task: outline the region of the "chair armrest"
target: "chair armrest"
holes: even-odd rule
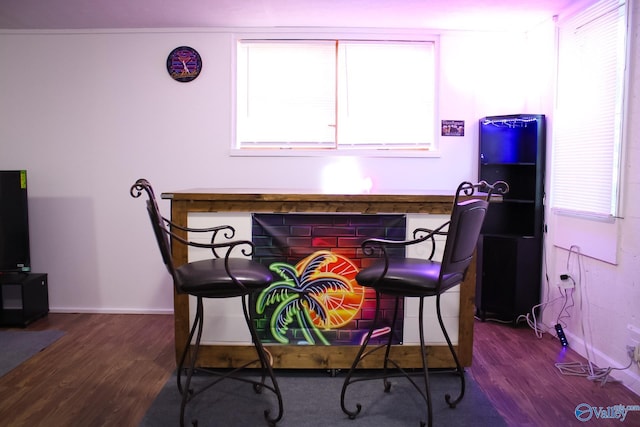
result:
[[[226,229],[234,235],[235,231],[232,226],[225,225],[210,227],[201,228],[185,227],[174,223],[170,220],[162,216],[163,221],[168,225],[173,228],[175,228],[183,231],[192,232],[216,232],[221,231]]]
[[[255,246],[253,242],[246,240],[234,240],[234,241],[211,243],[204,243],[189,241],[183,242],[189,246],[210,249],[211,249],[213,254],[216,258],[229,258],[233,250],[237,248],[242,255],[248,257],[254,254]],[[225,251],[224,257],[216,251],[223,248]]]
[[[210,249],[216,258],[228,258],[234,249],[239,248],[240,253],[244,256],[251,256],[254,252],[255,247],[254,243],[248,240],[231,240],[235,235],[235,230],[232,226],[226,225],[202,228],[185,227],[177,225],[163,216],[163,219],[170,228],[164,230],[170,237],[172,241],[174,240],[188,246],[201,248]],[[174,228],[189,232],[213,232],[209,243],[205,243],[189,240],[182,237],[171,231]],[[225,254],[221,255],[218,250],[224,249]],[[225,239],[220,242],[219,237]]]
[[[450,221],[448,221],[433,230],[425,228],[418,228],[413,231],[413,238],[408,240],[394,240],[378,238],[370,238],[363,241],[361,245],[364,254],[368,256],[372,256],[376,253],[376,249],[382,253],[388,259],[387,248],[405,247],[417,244],[422,243],[428,240],[432,243],[431,252],[428,259],[432,259],[436,248],[435,236],[440,235],[447,235],[447,231],[441,231],[449,225]]]
[[[435,236],[447,236],[449,231],[441,231],[451,223],[448,221],[443,224],[434,230],[423,228],[416,228],[413,232],[414,240],[415,238],[417,243],[425,240],[422,239],[429,239],[431,242],[431,251],[427,259],[432,260],[435,253],[436,245]],[[418,237],[421,233],[425,233],[424,237]]]

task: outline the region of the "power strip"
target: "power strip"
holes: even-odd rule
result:
[[[559,339],[563,347],[567,347],[568,345],[568,341],[565,335],[562,327],[560,324],[556,324],[555,327],[556,332]],[[636,347],[636,352],[638,351],[638,347]]]

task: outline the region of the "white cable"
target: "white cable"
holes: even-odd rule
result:
[[[525,315],[521,315],[516,318],[516,323],[517,323],[523,320],[527,322],[528,326],[533,330],[537,338],[541,339],[544,333],[554,329],[540,321],[543,327],[539,327],[535,312],[536,308],[541,307],[540,314],[541,319],[546,306],[561,298],[561,296],[549,301],[550,292],[549,277],[547,269],[546,250],[546,242],[543,242],[543,262],[546,287],[546,295],[547,301],[534,306],[529,313]]]
[[[586,286],[583,286],[582,268],[580,248],[576,245],[572,245],[569,251],[569,255],[567,259],[567,271],[569,271],[569,261],[571,254],[575,252],[578,256],[577,260],[578,268],[578,278],[577,285],[574,280],[574,286],[579,287],[581,292],[580,305],[579,305],[581,316],[581,328],[587,361],[586,365],[580,362],[556,363],[555,365],[563,375],[572,375],[583,376],[592,381],[599,381],[602,387],[610,378],[610,373],[614,370],[624,370],[629,368],[633,363],[634,357],[630,355],[630,362],[626,367],[622,368],[611,367],[605,368],[600,368],[592,362],[592,359],[587,336],[585,330],[585,313],[583,309],[583,302],[588,303],[587,299]],[[587,316],[587,322],[590,330],[590,324]]]
[[[520,321],[525,320],[529,326],[533,329],[537,337],[541,338],[544,333],[552,329],[547,325],[542,322],[540,322],[545,328],[538,326],[538,321],[536,317],[535,312],[536,308],[542,307],[541,314],[542,316],[543,309],[548,305],[562,298],[562,295],[553,299],[543,303],[536,305],[532,307],[531,312],[525,315],[521,315],[516,319],[516,323]]]
[[[558,315],[556,323],[561,325],[563,328],[567,326],[566,325],[563,320],[565,318],[569,318],[570,316],[569,310],[575,305],[575,301],[574,296],[575,287],[573,288],[564,290],[565,303],[564,304]],[[571,304],[567,305],[569,301],[569,289],[571,292]],[[562,294],[562,289],[560,289],[560,293]],[[563,316],[563,312],[566,313]]]

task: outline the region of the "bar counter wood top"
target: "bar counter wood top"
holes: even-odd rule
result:
[[[202,212],[345,213],[375,214],[380,213],[412,213],[450,215],[453,201],[452,192],[430,191],[428,195],[416,192],[351,194],[330,194],[317,191],[270,189],[207,189],[203,188],[161,193],[163,199],[171,200],[171,219],[179,225],[186,226],[189,212]],[[344,369],[349,368],[357,351],[357,346],[318,346],[269,345],[265,346],[273,357],[274,368],[329,369]],[[475,286],[475,259],[460,290],[460,311],[457,352],[462,366],[470,366],[472,357]],[[204,345],[200,351],[198,365],[219,368],[235,367],[255,358],[255,351],[251,345]],[[174,299],[176,359],[188,338],[189,326],[189,311],[188,296],[175,294]],[[419,345],[407,344],[393,346],[394,356],[408,368],[421,366]],[[446,345],[430,345],[427,350],[430,367],[436,368],[453,367],[454,363]],[[178,266],[188,261],[187,249],[184,245],[173,245],[173,255]],[[372,356],[366,360],[373,364],[381,362]]]

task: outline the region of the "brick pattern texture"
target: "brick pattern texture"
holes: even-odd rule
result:
[[[275,262],[284,262],[293,266],[311,254],[321,250],[327,250],[350,260],[358,270],[376,259],[362,255],[361,243],[365,238],[376,237],[401,240],[406,237],[406,219],[404,215],[394,214],[365,215],[361,214],[252,214],[252,240],[257,245],[253,258],[265,265],[270,265]],[[375,292],[367,288],[361,309],[348,324],[338,329],[322,329],[321,333],[331,345],[343,345],[358,344],[369,328],[375,313]],[[276,342],[270,330],[270,318],[275,305],[268,307],[263,314],[259,314],[253,309],[260,339],[267,343]],[[382,313],[378,328],[390,326],[396,298],[383,296],[381,302]],[[302,331],[295,324],[291,324],[286,334],[290,344],[309,344],[304,339]],[[402,343],[403,317],[403,301],[400,299],[400,314],[393,333],[394,344]],[[391,256],[404,256],[404,250],[400,249]],[[377,340],[388,339],[388,335]]]

